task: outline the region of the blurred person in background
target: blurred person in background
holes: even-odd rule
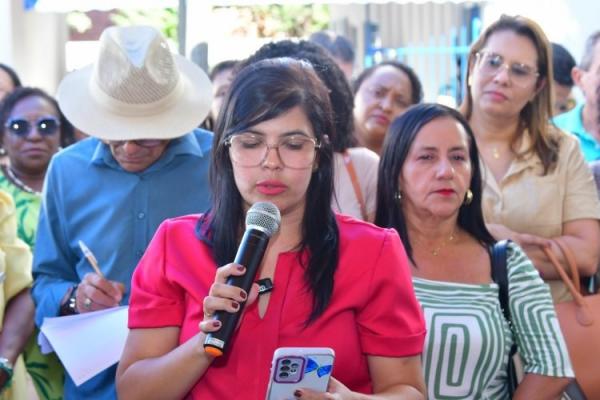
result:
[[[584,96],[584,102],[576,106],[570,111],[556,117],[553,122],[560,128],[575,135],[579,140],[586,161],[592,161],[600,159],[600,90],[600,31],[597,31],[588,37],[580,64],[572,69],[573,82],[578,86]]]
[[[357,141],[353,134],[354,130],[352,113],[353,107],[353,96],[348,82],[343,73],[333,59],[320,45],[307,41],[292,42],[290,39],[266,44],[240,65],[244,66],[265,59],[283,57],[287,57],[310,62],[318,76],[327,88],[334,115],[335,132],[330,135],[330,139],[334,152],[334,196],[332,200],[332,205],[335,211],[365,220],[372,221],[374,216],[377,180],[378,155],[366,148],[357,146]]]
[[[227,93],[234,75],[234,71],[238,62],[237,60],[227,60],[219,63],[214,66],[209,75],[209,77],[212,83],[213,98],[209,114],[201,126],[208,130],[212,131],[216,121],[223,102],[224,98]]]
[[[562,251],[550,238],[560,237],[568,244],[575,256],[581,276],[592,276],[597,269],[600,249],[600,205],[591,172],[585,162],[576,138],[557,129],[549,120],[551,113],[552,63],[549,43],[541,28],[533,21],[524,17],[503,16],[485,30],[469,52],[468,91],[462,109],[474,132],[482,163],[482,175],[484,180],[483,209],[488,230],[497,239],[511,239],[524,250],[542,276],[551,286],[554,302],[569,300],[570,295],[541,246],[549,246],[559,260],[564,261]]]
[[[575,107],[575,101],[572,94],[572,90],[574,83],[572,76],[572,70],[576,65],[574,58],[562,45],[555,43],[551,43],[552,47],[553,73],[553,77],[554,83],[553,88],[554,102],[553,115],[555,116],[569,111]]]
[[[30,294],[31,276],[31,253],[26,244],[19,239],[16,233],[17,218],[15,212],[15,206],[11,196],[0,189],[0,271],[2,278],[0,282],[0,400],[19,400],[28,399],[28,393],[25,369],[21,354],[34,328],[33,320],[34,304]]]
[[[39,88],[19,87],[9,94],[0,105],[0,141],[8,159],[8,163],[0,167],[0,188],[11,195],[16,205],[17,225],[17,234],[33,251],[39,215],[42,188],[51,158],[61,147],[65,147],[74,142],[73,128],[61,112],[55,99]],[[37,344],[37,329],[29,340],[25,352],[26,367],[32,378],[40,399],[48,400],[62,398],[63,392],[64,371],[55,354],[42,355]]]
[[[359,144],[366,147],[376,153],[380,154],[388,127],[393,120],[404,112],[410,106],[421,102],[423,98],[423,90],[420,80],[412,68],[398,61],[386,61],[365,70],[358,76],[353,85],[354,93],[354,119],[355,135]]]
[[[0,101],[15,89],[22,86],[20,79],[16,71],[7,65],[0,62]]]
[[[330,55],[343,72],[349,82],[352,80],[355,57],[355,52],[352,44],[346,37],[337,34],[331,31],[320,31],[310,34],[309,41],[317,44],[323,47]]]

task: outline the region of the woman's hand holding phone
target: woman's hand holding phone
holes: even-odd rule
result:
[[[297,393],[295,393],[296,398],[304,400],[350,400],[355,398],[354,394],[343,384],[339,381],[333,377],[330,377],[329,383],[327,388],[327,392],[318,392],[310,389],[306,389],[302,388],[297,390]]]

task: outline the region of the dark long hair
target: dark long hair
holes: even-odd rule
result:
[[[377,202],[375,224],[382,227],[391,227],[396,229],[402,240],[408,256],[414,264],[412,248],[408,235],[405,216],[396,196],[398,192],[398,182],[402,169],[414,140],[425,125],[436,119],[447,117],[454,119],[462,126],[467,134],[469,142],[469,155],[472,173],[470,184],[470,189],[474,195],[471,203],[460,207],[458,217],[458,225],[478,240],[483,244],[494,244],[495,240],[485,226],[481,204],[482,198],[482,182],[479,164],[479,156],[473,132],[465,119],[458,111],[442,105],[425,103],[413,106],[393,121],[386,136],[378,173]]]
[[[60,121],[60,146],[65,147],[75,142],[73,126],[66,118],[61,111],[56,100],[42,89],[31,87],[18,87],[8,95],[4,99],[0,104],[0,145],[2,141],[6,130],[5,125],[14,107],[22,100],[29,97],[40,97],[52,104],[56,111]]]
[[[243,228],[243,201],[235,183],[229,152],[224,143],[229,136],[243,131],[262,122],[273,119],[298,106],[302,108],[311,124],[317,140],[322,144],[317,153],[318,168],[313,173],[307,190],[305,211],[302,222],[302,239],[297,257],[305,269],[306,283],[313,296],[312,311],[306,322],[311,322],[323,313],[330,300],[339,256],[338,251],[339,233],[334,214],[330,206],[333,190],[333,152],[326,135],[334,129],[331,108],[325,88],[309,63],[288,58],[279,58],[260,61],[249,65],[240,71],[233,81],[216,124],[212,153],[213,160],[210,172],[210,180],[213,193],[212,209],[199,223],[200,238],[212,246],[214,257],[219,266],[233,261]],[[309,257],[303,257],[306,249]]]
[[[351,88],[343,72],[330,55],[320,45],[304,40],[297,42],[288,39],[263,45],[260,49],[242,63],[240,67],[265,59],[283,57],[288,57],[299,60],[305,60],[311,63],[313,68],[328,90],[328,95],[333,112],[335,131],[329,134],[334,152],[342,152],[348,148],[355,147],[357,143],[354,133],[353,106],[354,102]]]

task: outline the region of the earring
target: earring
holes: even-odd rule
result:
[[[394,195],[396,196],[394,196],[396,200],[401,201],[402,197],[401,192],[399,191]]]
[[[471,190],[469,188],[466,193],[464,201],[464,205],[470,205],[472,202],[473,198],[473,194]]]

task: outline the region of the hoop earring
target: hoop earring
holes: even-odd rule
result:
[[[464,201],[464,205],[468,205],[467,206],[471,204],[473,200],[473,194],[471,190],[469,188],[466,193]]]

